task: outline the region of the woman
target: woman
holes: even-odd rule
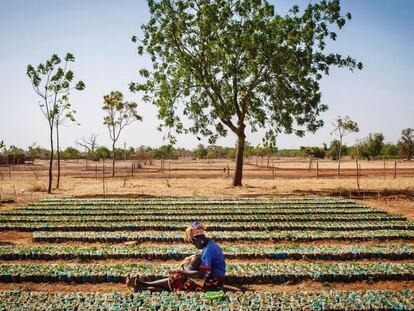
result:
[[[198,269],[184,269],[182,266],[177,270],[171,272],[169,277],[167,278],[151,282],[145,282],[138,279],[140,278],[127,278],[127,286],[134,290],[155,290],[164,289],[174,291],[211,291],[222,290],[225,278],[226,266],[223,253],[221,249],[216,243],[205,236],[205,227],[198,222],[194,222],[191,226],[186,229],[184,236],[184,241],[192,243],[197,249],[202,250]]]

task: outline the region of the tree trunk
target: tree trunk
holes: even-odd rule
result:
[[[337,175],[340,176],[340,167],[341,163],[342,149],[342,137],[340,140],[339,152],[338,157],[338,164]]]
[[[49,178],[48,189],[48,193],[51,194],[52,192],[52,178],[53,180],[52,174],[52,170],[54,154],[53,137],[53,122],[52,125],[50,127],[50,141],[51,149],[49,167]]]
[[[115,175],[115,142],[113,142],[112,147],[112,177],[116,176]]]
[[[243,132],[242,134],[238,136],[237,150],[236,153],[236,164],[235,173],[233,181],[233,186],[242,186],[243,163],[243,158],[245,142],[245,136]]]
[[[59,189],[60,181],[61,168],[60,163],[60,150],[59,133],[59,126],[57,123],[56,128],[56,134],[57,152],[57,183],[56,188]]]

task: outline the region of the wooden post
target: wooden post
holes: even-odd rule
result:
[[[103,187],[103,195],[105,199],[105,166],[103,161],[102,171],[102,175]]]
[[[274,181],[275,177],[275,167],[273,162],[272,174],[272,178]]]
[[[385,155],[383,158],[383,176],[385,180],[386,178],[386,166]]]
[[[394,164],[394,173],[393,178],[396,179],[397,169],[397,162],[395,159]]]
[[[360,191],[359,176],[359,166],[358,159],[356,159],[356,168],[357,180],[357,184],[358,192]]]
[[[131,178],[135,177],[134,176],[134,163],[131,163]]]
[[[11,179],[12,175],[12,168],[10,164],[9,166],[9,179]]]
[[[319,161],[316,161],[316,167],[317,179],[319,179],[319,164],[318,166]]]
[[[169,163],[168,168],[168,179],[170,179],[170,171],[171,173],[170,164],[172,163]]]

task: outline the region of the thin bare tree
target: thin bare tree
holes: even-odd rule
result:
[[[56,139],[57,163],[57,177],[56,188],[59,189],[60,183],[61,172],[60,141],[60,126],[68,122],[80,125],[75,118],[76,111],[72,107],[69,100],[69,94],[64,94],[62,98],[58,100],[58,109],[57,114],[55,119]]]
[[[94,154],[96,148],[98,147],[97,140],[98,135],[94,133],[92,133],[88,138],[82,137],[81,141],[76,141],[76,144],[86,149],[88,153],[90,155],[92,155]]]
[[[336,120],[332,122],[333,130],[330,135],[336,135],[339,139],[340,145],[339,143],[338,158],[338,162],[337,175],[340,176],[340,169],[342,153],[342,147],[343,137],[351,133],[355,133],[359,132],[359,128],[357,122],[353,121],[347,116],[344,117],[338,116]]]
[[[63,62],[59,56],[54,53],[44,64],[40,64],[35,67],[28,65],[26,72],[31,81],[32,86],[35,92],[41,99],[39,105],[43,114],[48,121],[50,145],[49,176],[48,193],[52,193],[52,180],[53,178],[52,171],[54,156],[54,133],[53,131],[61,109],[62,97],[68,94],[72,90],[85,90],[85,85],[83,81],[79,81],[73,84],[74,73],[67,68],[68,64],[75,61],[75,57],[71,53],[67,53]]]
[[[109,133],[110,138],[112,142],[112,176],[115,177],[115,145],[118,140],[123,129],[130,124],[135,121],[142,121],[142,118],[137,112],[138,103],[125,101],[123,95],[120,91],[113,91],[108,95],[104,95],[104,100],[103,109],[107,114],[104,118],[103,124],[107,126]]]

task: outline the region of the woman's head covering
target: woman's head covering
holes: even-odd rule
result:
[[[186,242],[190,242],[196,237],[202,235],[204,235],[206,227],[197,221],[195,222],[185,230],[184,237],[184,241]]]

